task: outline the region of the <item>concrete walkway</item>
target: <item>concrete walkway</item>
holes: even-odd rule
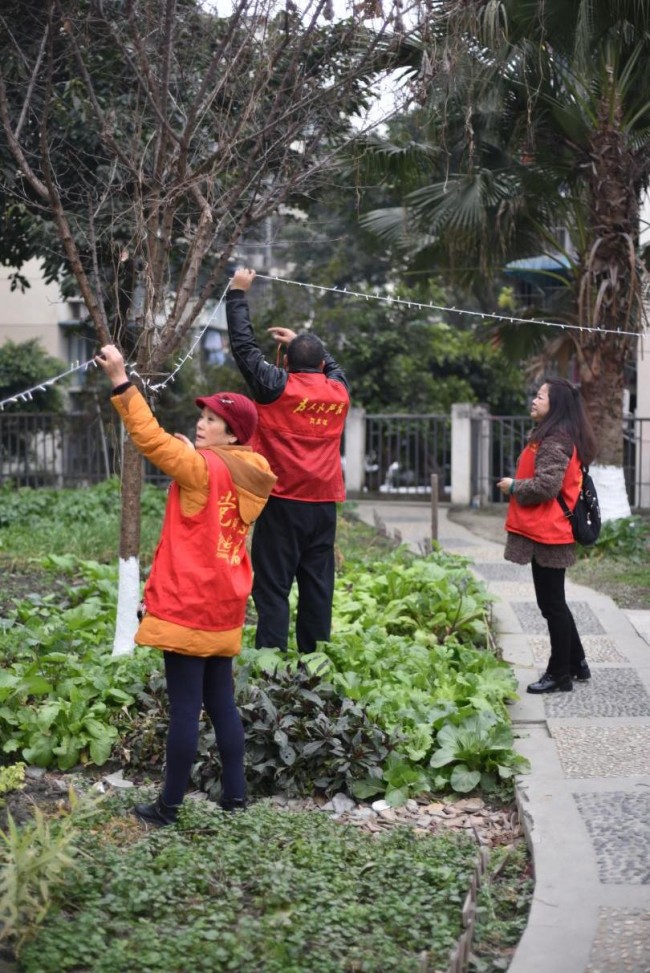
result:
[[[650,612],[622,612],[609,597],[567,581],[567,597],[575,617],[592,673],[591,681],[574,685],[574,692],[536,696],[526,693],[526,685],[543,672],[550,651],[546,625],[536,605],[530,569],[503,560],[503,542],[486,540],[448,519],[446,507],[439,508],[437,537],[444,549],[471,559],[473,569],[497,600],[494,609],[498,641],[519,682],[520,699],[510,708],[520,751],[531,761],[531,772],[518,780],[517,795],[535,867],[535,892],[529,921],[508,973],[650,973]],[[431,512],[428,503],[359,501],[354,507],[359,517],[369,524],[383,523],[389,534],[398,536],[421,554],[431,536]]]

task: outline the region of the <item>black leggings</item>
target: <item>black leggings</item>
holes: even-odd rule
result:
[[[532,572],[537,602],[539,608],[548,625],[551,645],[551,653],[547,669],[550,674],[556,677],[562,677],[576,672],[585,655],[573,616],[566,602],[565,595],[565,568],[542,567],[532,560]]]
[[[179,805],[182,801],[197,752],[201,709],[203,705],[213,725],[222,766],[221,799],[227,801],[245,798],[244,751],[244,731],[240,716],[235,704],[231,658],[218,656],[203,658],[165,651],[164,657],[170,717],[166,748],[166,771],[162,799],[167,805]]]

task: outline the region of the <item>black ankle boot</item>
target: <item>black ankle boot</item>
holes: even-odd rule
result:
[[[586,659],[581,660],[581,661],[576,669],[572,669],[572,677],[580,682],[587,681],[591,678],[591,673],[588,665]]]
[[[247,807],[247,802],[245,798],[240,798],[226,799],[222,798],[219,802],[221,809],[228,812],[244,811]]]
[[[148,804],[141,803],[134,805],[133,812],[140,820],[147,824],[157,827],[167,826],[176,823],[178,816],[180,805],[168,805],[163,801],[160,795],[153,804]]]
[[[531,684],[527,687],[527,692],[535,694],[548,693],[559,691],[566,692],[573,690],[573,683],[570,675],[560,676],[555,676],[547,672],[545,672],[538,681]]]

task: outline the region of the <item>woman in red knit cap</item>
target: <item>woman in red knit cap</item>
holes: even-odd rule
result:
[[[155,803],[135,805],[135,812],[143,821],[157,826],[175,823],[187,786],[198,743],[200,713],[203,705],[212,721],[222,765],[220,805],[226,811],[245,807],[244,731],[234,699],[231,659],[240,652],[246,605],[252,587],[252,573],[245,542],[250,526],[262,511],[276,479],[266,460],[247,445],[256,428],[256,407],[246,396],[226,391],[195,400],[201,411],[196,427],[195,446],[184,436],[168,434],[160,427],[140,392],[129,381],[121,353],[114,345],[106,345],[96,360],[112,382],[112,401],[138,451],[172,479],[161,535],[144,593],[144,613],[135,638],[138,644],[157,647],[163,651],[170,713],[164,786]]]

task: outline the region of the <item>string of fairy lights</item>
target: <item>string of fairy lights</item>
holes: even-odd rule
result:
[[[304,287],[369,301],[376,300],[395,304],[410,308],[458,314],[513,324],[531,324],[562,329],[614,335],[619,336],[644,337],[643,333],[629,331],[618,328],[606,329],[595,327],[575,325],[569,323],[553,322],[535,318],[523,318],[506,315],[500,312],[487,312],[460,308],[453,306],[439,305],[395,297],[388,297],[378,293],[358,292],[344,288],[330,287],[292,280],[276,276],[269,276],[261,274],[255,274],[258,278]]]
[[[222,303],[229,288],[228,284],[206,323],[193,340],[186,354],[177,361],[173,370],[164,381],[157,383],[152,383],[140,376],[133,365],[127,362],[125,364],[127,370],[130,375],[137,378],[152,392],[159,393],[169,384],[174,381],[176,376],[185,363],[191,359],[204,334],[210,327]],[[44,392],[59,381],[77,372],[99,367],[93,358],[83,362],[76,362],[67,370],[18,393],[0,401],[0,411],[4,411],[5,406],[22,402],[29,402],[37,392]]]
[[[629,337],[647,340],[650,335],[646,332],[634,332],[619,328],[602,328],[534,318],[523,318],[498,312],[488,312],[423,302],[381,294],[377,291],[372,293],[309,283],[271,275],[256,274],[257,278],[293,286],[319,291],[357,300],[374,301],[397,305],[410,309],[460,315],[514,325],[534,325],[566,330],[613,335],[619,337]],[[186,363],[191,360],[205,333],[211,326],[225,298],[230,285],[229,281],[206,323],[196,335],[187,352],[176,361],[173,369],[163,381],[154,383],[139,375],[132,364],[125,363],[130,376],[137,377],[150,392],[159,394],[170,384],[174,382],[177,375]],[[36,393],[46,391],[58,382],[79,371],[86,371],[92,367],[98,367],[93,358],[83,362],[75,362],[66,370],[0,401],[0,411],[11,405],[30,402]]]

